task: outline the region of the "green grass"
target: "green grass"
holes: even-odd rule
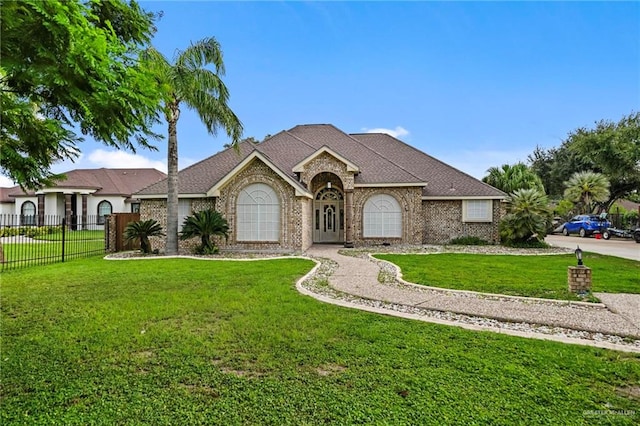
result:
[[[446,253],[430,255],[407,255],[381,254],[374,257],[389,261],[399,266],[405,280],[414,283],[436,287],[520,296],[575,300],[577,296],[567,291],[567,267],[576,265],[575,255],[552,255],[530,256],[461,254]],[[640,293],[640,262],[592,253],[585,253],[584,260],[586,266],[592,268],[592,291],[614,293]]]
[[[104,230],[81,230],[71,231],[67,230],[65,233],[65,241],[90,240],[104,240],[105,236]],[[62,241],[62,231],[57,231],[49,234],[40,235],[33,238],[39,240],[58,241]]]
[[[6,262],[19,262],[37,259],[37,263],[42,263],[55,262],[59,261],[62,254],[62,245],[60,241],[57,242],[39,242],[29,243],[3,244],[4,258]],[[87,252],[94,253],[104,253],[105,245],[104,240],[65,240],[65,258],[73,258],[85,256]]]
[[[319,424],[637,424],[640,414],[640,355],[481,332],[378,315],[321,303],[297,293],[293,283],[313,266],[309,260],[294,259],[248,262],[216,262],[179,259],[112,261],[90,258],[67,263],[7,272],[2,278],[1,424],[125,425],[134,424],[314,425]]]

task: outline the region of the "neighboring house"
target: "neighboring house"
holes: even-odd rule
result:
[[[8,188],[0,188],[0,214],[15,215],[18,219],[16,225],[38,225],[49,224],[48,217],[69,217],[75,227],[89,222],[103,224],[106,215],[121,212],[137,212],[139,208],[139,200],[133,197],[132,194],[165,178],[167,175],[155,169],[101,169],[78,169],[64,173],[66,178],[57,182],[55,186],[47,187],[37,191],[24,192],[19,186]]]
[[[447,243],[455,237],[474,236],[494,242],[499,242],[498,223],[504,211],[502,204],[506,194],[386,134],[347,134],[331,125],[300,125],[272,136],[259,144],[241,143],[238,150],[226,149],[179,172],[179,225],[193,211],[214,207],[228,220],[230,228],[229,240],[220,240],[221,248],[237,250],[246,249],[303,251],[314,243],[343,243],[347,245]],[[167,183],[166,179],[135,194],[141,201],[141,219],[155,218],[166,228],[166,205]],[[189,245],[181,242],[183,249]]]

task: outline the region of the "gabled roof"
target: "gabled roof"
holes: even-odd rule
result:
[[[379,154],[403,165],[405,169],[418,176],[429,184],[423,189],[423,196],[427,198],[450,198],[473,197],[504,198],[507,194],[443,162],[389,135],[380,133],[351,134],[351,136],[360,141]]]
[[[254,149],[250,154],[231,171],[221,179],[211,188],[207,192],[207,196],[219,197],[220,193],[220,189],[234,176],[249,165],[253,161],[256,159],[264,163],[292,186],[294,187],[296,196],[305,196],[309,198],[313,198],[313,195],[298,181],[294,179],[286,173],[278,168],[272,161],[257,149]]]
[[[155,169],[149,168],[131,168],[115,169],[101,168],[99,169],[76,169],[63,173],[66,177],[58,182],[53,186],[43,188],[42,192],[60,192],[66,189],[84,190],[95,195],[111,195],[128,197],[147,186],[166,178],[166,174]],[[17,185],[16,187],[2,189],[2,202],[11,201],[17,196],[32,196],[41,191],[29,191],[25,192]],[[4,193],[8,195],[6,201]]]
[[[346,164],[355,173],[354,185],[358,187],[375,186],[424,186],[423,194],[424,198],[504,198],[506,194],[386,134],[347,134],[329,124],[309,125],[299,125],[289,130],[280,132],[257,145],[247,142],[240,144],[237,151],[230,148],[216,154],[179,172],[179,193],[183,196],[210,196],[250,161],[249,156],[265,161],[272,169],[296,188],[298,194],[307,190],[297,181],[295,173],[301,171],[306,163],[322,153],[326,152]],[[167,184],[166,179],[141,191],[137,195],[142,198],[167,197]]]
[[[359,172],[359,167],[350,161],[326,146],[323,146],[318,150],[313,153],[309,156],[305,158],[292,168],[293,172],[301,172],[304,170],[304,166],[311,161],[322,154],[327,153],[346,165],[347,171],[352,172]]]

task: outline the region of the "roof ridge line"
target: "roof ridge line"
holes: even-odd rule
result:
[[[351,134],[345,133],[348,137],[355,141],[380,157],[394,165],[407,173],[415,178],[420,182],[424,180],[417,176],[400,165],[396,163],[388,158],[384,156],[372,148],[368,146],[362,142],[353,137]],[[391,137],[394,139],[402,143],[405,143],[398,139]],[[388,136],[392,137],[389,134]],[[330,125],[334,127],[336,126]]]
[[[504,193],[504,192],[484,182],[480,179],[476,178],[465,172],[425,152],[420,150],[413,146],[386,133],[378,132],[380,133],[357,133],[362,135],[371,134],[379,134],[384,135],[393,139],[399,142],[417,152],[422,155],[426,156],[437,162],[458,172],[463,174],[468,177],[477,181],[484,185],[493,189]]]
[[[314,150],[316,150],[316,148],[301,138],[289,132],[289,130],[284,130],[283,132],[298,140],[303,143],[310,148]],[[296,127],[298,127],[297,125]]]

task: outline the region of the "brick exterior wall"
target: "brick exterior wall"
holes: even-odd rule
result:
[[[354,172],[348,172],[345,164],[326,152],[319,155],[304,165],[304,170],[300,175],[301,182],[308,187],[314,195],[322,186],[326,185],[327,180],[331,181],[333,185],[343,191],[354,189]]]
[[[163,228],[163,232],[166,231],[167,217],[167,203],[166,199],[158,199],[156,200],[141,200],[140,209],[140,220],[142,221],[151,219],[155,219]],[[166,242],[164,237],[150,237],[150,241],[152,249],[158,249],[163,252]]]
[[[495,244],[499,243],[500,239],[499,235],[498,226],[499,222],[503,215],[504,210],[500,201],[495,199],[493,202],[493,222],[489,223],[466,222],[462,222],[462,200],[423,200],[424,235],[422,242],[426,244],[445,244],[455,238],[468,236],[477,237]]]
[[[351,231],[354,244],[358,246],[374,245],[388,242],[392,244],[445,244],[456,237],[473,236],[495,243],[499,243],[498,222],[504,214],[503,202],[493,200],[493,223],[462,223],[462,200],[422,200],[422,187],[354,188],[354,172],[347,172],[346,165],[327,153],[323,153],[304,165],[304,169],[300,174],[300,181],[314,194],[329,183],[346,194],[352,192],[352,216]],[[213,207],[227,219],[230,229],[229,239],[217,238],[215,243],[223,250],[258,250],[298,252],[304,251],[313,244],[313,200],[305,197],[295,197],[295,189],[259,159],[255,159],[221,188],[219,197],[191,199],[191,211],[198,211]],[[245,242],[236,240],[236,207],[238,195],[243,188],[254,183],[264,183],[273,188],[280,201],[280,236],[277,242]],[[402,238],[363,238],[362,215],[366,200],[375,194],[387,194],[393,196],[402,208]],[[166,230],[166,199],[142,200],[140,208],[141,220],[155,218]],[[198,238],[179,242],[181,251],[191,252],[199,242]],[[152,243],[154,248],[164,247],[164,238],[153,238]],[[345,201],[345,216],[349,217]]]
[[[286,251],[303,251],[305,238],[302,214],[305,209],[304,205],[308,200],[303,197],[295,197],[295,190],[291,186],[259,159],[255,159],[240,172],[221,189],[220,196],[216,200],[216,209],[222,213],[229,222],[230,232],[228,242],[220,247],[231,250],[263,250]],[[249,242],[237,241],[236,218],[236,207],[238,195],[243,188],[254,183],[264,183],[270,186],[278,196],[280,203],[280,237],[278,242]]]
[[[392,188],[356,188],[354,191],[354,220],[353,224],[354,234],[354,242],[357,246],[376,245],[384,243],[399,244],[420,244],[423,238],[422,201],[421,202],[422,191],[422,187],[394,187]],[[401,208],[402,214],[402,238],[365,238],[363,235],[363,211],[366,201],[371,197],[378,194],[384,194],[393,196],[398,202]]]

